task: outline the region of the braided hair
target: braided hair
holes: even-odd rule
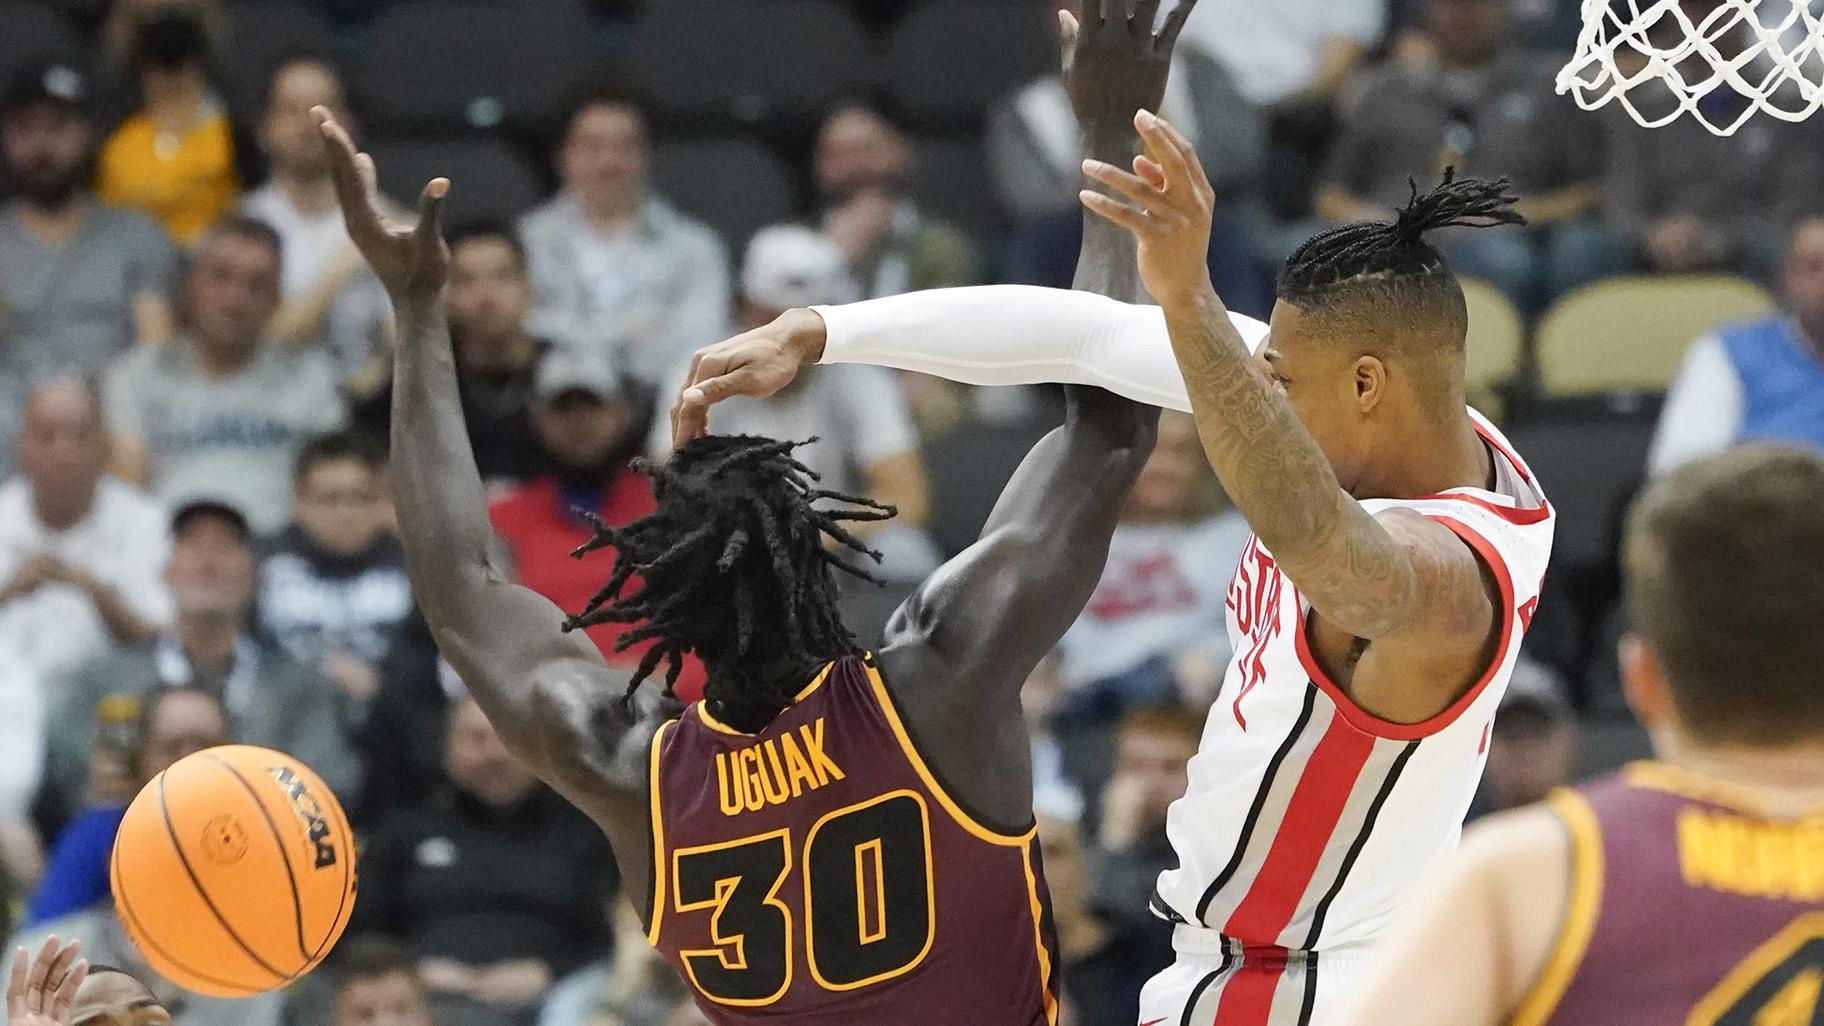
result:
[[[787,676],[826,660],[859,651],[854,634],[839,620],[836,570],[878,583],[878,579],[825,544],[826,537],[845,550],[879,561],[881,556],[843,528],[842,521],[881,521],[896,515],[894,507],[816,487],[819,476],[791,455],[803,443],[748,436],[708,436],[684,444],[664,466],[636,459],[634,469],[652,479],[658,508],[652,513],[618,529],[585,512],[595,533],[573,556],[612,546],[617,555],[609,581],[563,627],[569,631],[606,623],[638,624],[619,638],[615,651],[653,640],[628,685],[627,700],[665,662],[665,689],[671,694],[687,653],[696,653],[710,671],[704,697],[712,713],[739,729],[758,729],[784,709],[801,682]],[[824,508],[816,503],[829,499],[853,508]],[[626,590],[638,575],[638,591]]]
[[[1413,285],[1454,294],[1459,307],[1462,294],[1441,252],[1423,238],[1426,232],[1456,226],[1486,227],[1503,224],[1525,224],[1525,219],[1512,207],[1518,198],[1510,194],[1508,180],[1457,179],[1453,167],[1446,169],[1440,186],[1422,195],[1413,181],[1410,201],[1393,222],[1360,222],[1337,227],[1309,239],[1289,257],[1278,282],[1278,297],[1302,309],[1324,306],[1342,297],[1362,291],[1399,291]]]

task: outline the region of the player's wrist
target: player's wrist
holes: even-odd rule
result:
[[[822,359],[828,335],[826,322],[816,311],[808,308],[797,308],[782,314],[776,322],[782,331],[784,344],[800,366],[817,363]]]

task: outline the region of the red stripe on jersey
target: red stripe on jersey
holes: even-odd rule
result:
[[[1377,737],[1403,741],[1420,740],[1441,731],[1455,721],[1476,699],[1493,679],[1505,661],[1511,646],[1515,643],[1516,598],[1510,572],[1498,549],[1483,535],[1463,522],[1445,515],[1424,512],[1427,518],[1447,527],[1475,551],[1495,578],[1500,594],[1499,622],[1500,635],[1496,651],[1476,683],[1441,713],[1418,723],[1402,724],[1380,718],[1357,705],[1347,692],[1330,678],[1318,663],[1311,651],[1301,602],[1295,640],[1297,654],[1308,675],[1331,699],[1341,716],[1360,730]]]
[[[1303,898],[1376,740],[1351,726],[1342,716],[1334,717],[1303,769],[1262,866],[1249,889],[1221,931],[1248,944],[1276,944]]]
[[[1212,1026],[1264,1026],[1268,1023],[1278,986],[1284,974],[1284,964],[1262,968],[1249,968],[1245,964],[1232,977],[1223,990]]]

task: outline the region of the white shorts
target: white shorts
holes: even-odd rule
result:
[[[1333,1021],[1349,987],[1359,978],[1368,959],[1359,951],[1326,951],[1318,955],[1274,949],[1241,949],[1210,931],[1180,925],[1175,931],[1176,962],[1146,983],[1140,998],[1139,1026],[1345,1026]]]

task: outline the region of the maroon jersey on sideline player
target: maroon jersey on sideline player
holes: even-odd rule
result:
[[[1642,761],[1609,778],[1554,796],[1553,805],[1572,837],[1572,883],[1565,920],[1544,974],[1513,1020],[1514,1026],[1808,1026],[1823,1021],[1824,957],[1824,808],[1798,820],[1771,820],[1753,811],[1753,798],[1730,795],[1721,786],[1664,763]]]
[[[1013,837],[986,829],[952,801],[925,765],[872,659],[845,658],[829,664],[761,734],[743,734],[719,722],[698,702],[655,737],[652,753],[654,896],[649,939],[692,982],[700,1007],[716,1024],[746,1024],[762,1016],[805,1026],[982,1022],[1020,1026],[1056,1023],[1056,947],[1034,830]]]

